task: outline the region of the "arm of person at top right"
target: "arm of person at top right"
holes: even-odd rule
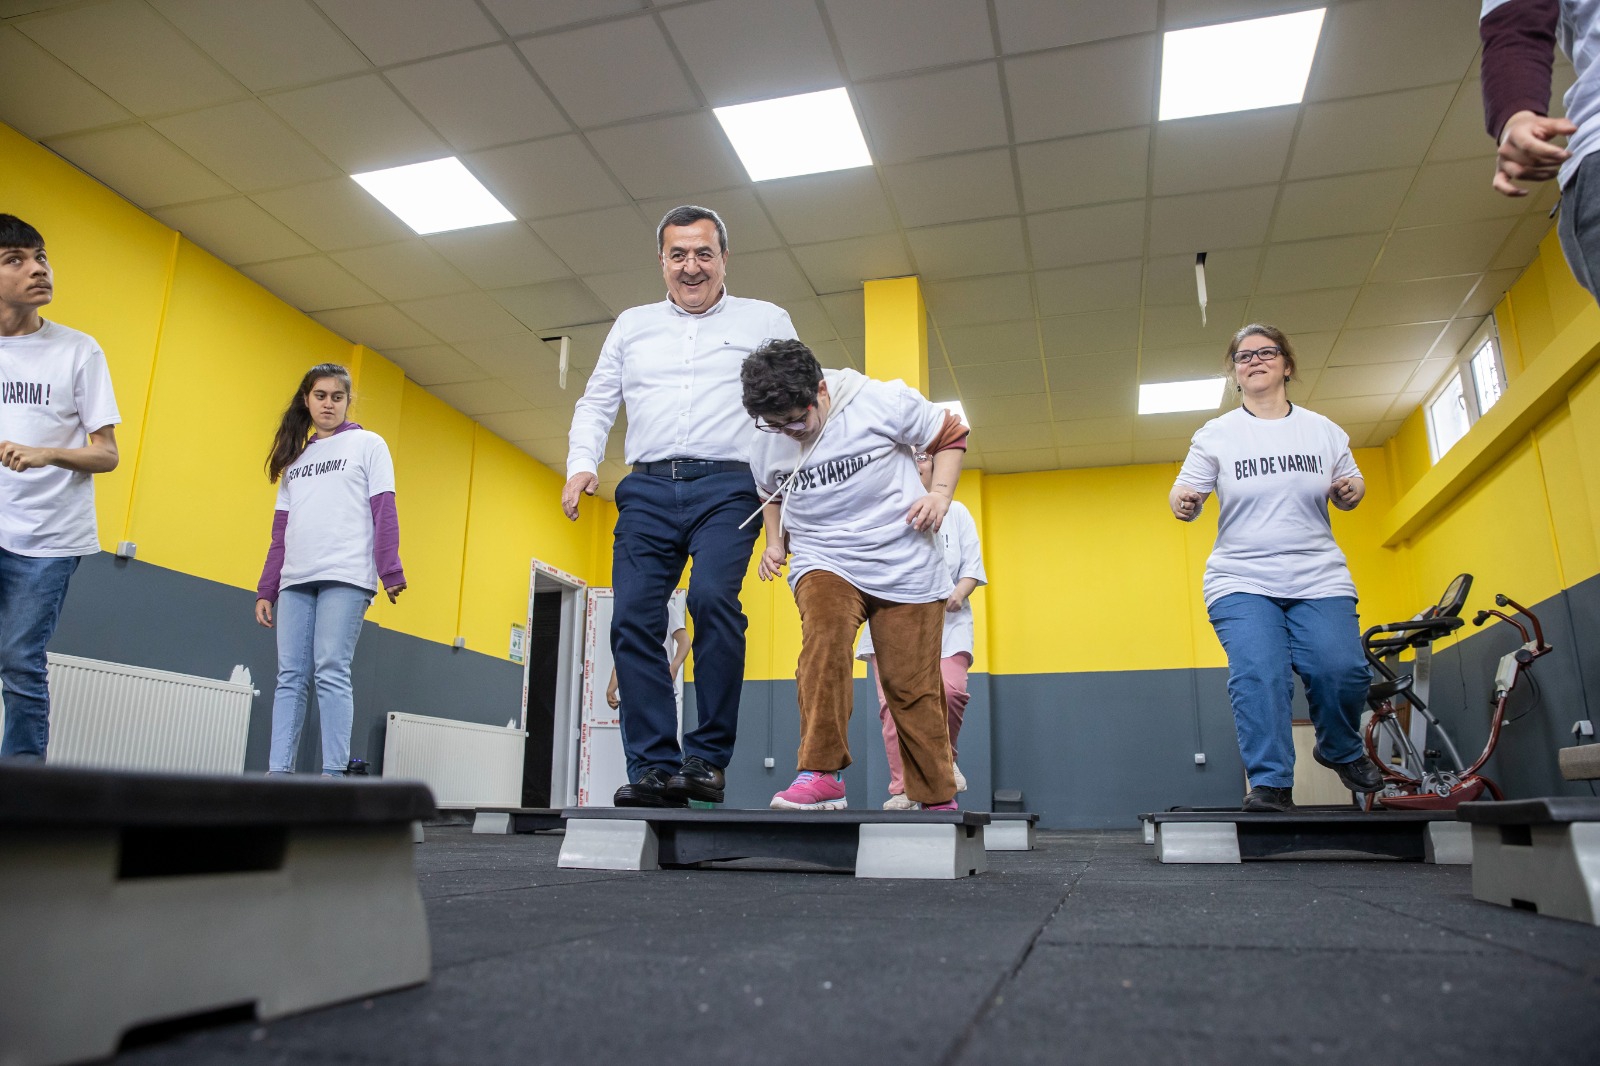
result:
[[[1508,197],[1528,196],[1529,190],[1515,183],[1519,181],[1546,181],[1556,177],[1570,152],[1553,142],[1578,130],[1568,119],[1548,117],[1551,76],[1560,13],[1559,0],[1491,0],[1484,5],[1479,28],[1483,46],[1481,78],[1486,129],[1498,144],[1493,186],[1496,191]]]

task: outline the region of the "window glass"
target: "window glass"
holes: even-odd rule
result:
[[[1470,425],[1462,376],[1458,371],[1429,406],[1428,415],[1435,461],[1444,455],[1467,431]]]

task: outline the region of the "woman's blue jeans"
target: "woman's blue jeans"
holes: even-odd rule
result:
[[[1234,592],[1217,600],[1209,608],[1208,614],[1230,662],[1228,688],[1240,750],[1251,787],[1292,788],[1294,776],[1292,717],[1293,672],[1303,679],[1319,753],[1331,763],[1349,762],[1364,754],[1359,728],[1371,675],[1361,647],[1355,598],[1286,599]]]
[[[311,683],[314,674],[321,726],[323,773],[342,777],[348,764],[353,714],[351,663],[365,613],[374,594],[369,590],[338,582],[312,582],[281,590],[277,604],[275,621],[278,655],[278,668],[272,718],[272,733],[269,772],[293,772]]]

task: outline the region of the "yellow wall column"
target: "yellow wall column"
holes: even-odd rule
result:
[[[865,371],[868,376],[882,380],[901,379],[926,396],[929,387],[927,317],[918,277],[910,277],[865,281],[864,286],[865,321]]]

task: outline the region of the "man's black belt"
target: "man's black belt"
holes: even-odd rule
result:
[[[653,462],[634,463],[632,472],[676,480],[688,480],[721,473],[750,473],[750,466],[745,462],[692,459],[673,459]]]

